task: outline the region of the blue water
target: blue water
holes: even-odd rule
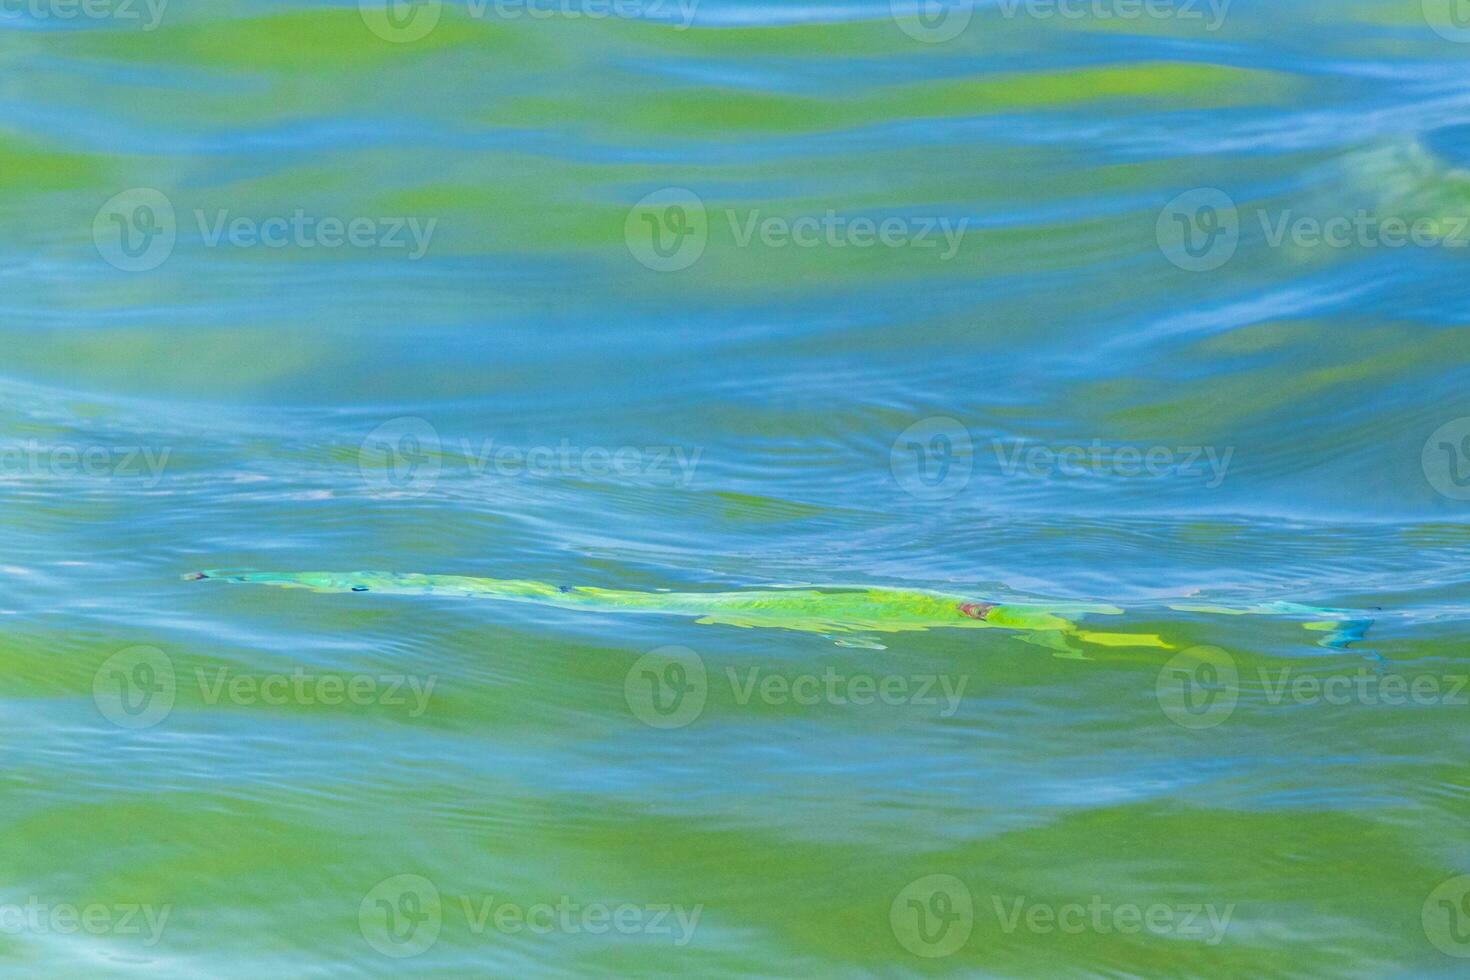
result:
[[[0,950],[6,976],[506,975],[1455,976],[1470,952],[1465,585],[1469,539],[1470,62],[1447,3],[1238,2],[1128,18],[1126,4],[941,7],[733,2],[633,4],[623,17],[523,16],[447,3],[423,38],[393,41],[434,7],[389,22],[350,3],[217,1],[94,17],[0,16],[0,339],[0,709],[9,761],[0,782]],[[1168,648],[1107,648],[1077,661],[996,630],[892,634],[878,651],[809,633],[496,603],[254,590],[180,581],[197,568],[421,571],[653,591],[848,584],[1124,606],[1102,629],[1160,635]],[[1375,621],[1363,642],[1327,648],[1296,619],[1168,610],[1194,592],[1237,608],[1279,600],[1354,611]],[[476,910],[563,901],[634,912],[630,929],[511,928]],[[670,682],[669,656],[704,668],[699,711],[660,728],[636,698],[644,679]],[[1094,899],[1171,913],[1168,929],[1044,928],[1045,916]],[[1204,714],[1176,710],[1177,650],[1220,648],[1236,676],[1192,672]],[[828,673],[911,685],[889,700],[780,693]],[[701,911],[688,936],[650,924],[662,906]],[[1231,913],[1219,933],[1178,923],[1193,904]],[[323,676],[372,688],[359,703],[321,698]],[[260,685],[300,674],[317,686],[272,703]],[[915,694],[924,679],[964,686],[955,705]],[[66,931],[66,908],[107,910],[107,924]],[[1310,685],[1368,677],[1341,699]],[[781,678],[766,694],[741,695],[750,676]],[[1007,920],[1018,898],[1042,918]],[[1394,700],[1387,676],[1421,692]]]

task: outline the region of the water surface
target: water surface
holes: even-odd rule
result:
[[[1249,0],[1130,18],[1127,5],[943,7],[917,19],[884,3],[631,3],[615,18],[458,3],[386,13],[342,3],[215,1],[64,20],[44,5],[0,20],[0,496],[1,956],[7,976],[1406,976],[1457,976],[1470,952],[1467,583],[1470,50],[1444,4]],[[420,571],[647,590],[849,584],[1114,603],[1140,610],[1110,627],[1164,635],[1174,650],[1110,650],[1079,662],[992,630],[897,634],[878,652],[809,634],[447,599],[252,590],[179,579],[204,567]],[[1289,620],[1168,612],[1168,601],[1202,588],[1221,600],[1379,609],[1367,642],[1332,650]]]

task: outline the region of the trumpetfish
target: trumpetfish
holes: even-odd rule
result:
[[[1059,656],[1080,657],[1080,652],[1070,639],[1094,646],[1174,648],[1156,634],[1109,632],[1086,629],[1075,620],[1086,616],[1123,614],[1124,609],[1111,604],[1074,602],[1038,603],[987,601],[947,593],[871,587],[800,587],[701,592],[631,591],[518,580],[432,574],[380,572],[285,572],[214,570],[191,573],[184,578],[306,589],[321,593],[361,593],[489,599],[612,613],[646,613],[693,617],[698,623],[750,628],[775,628],[826,635],[840,646],[885,648],[869,635],[954,628],[986,628],[1013,631],[1023,640],[1053,649]],[[1362,639],[1372,620],[1359,612],[1284,602],[1232,606],[1198,603],[1170,603],[1171,610],[1220,614],[1310,617],[1303,628],[1326,634],[1318,644],[1339,649]]]

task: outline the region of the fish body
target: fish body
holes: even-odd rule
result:
[[[327,593],[366,592],[401,595],[450,596],[528,602],[571,609],[673,614],[694,617],[703,622],[830,631],[898,632],[946,628],[1063,629],[1073,625],[1050,610],[1036,606],[981,603],[959,595],[877,588],[788,588],[714,592],[630,591],[584,586],[558,586],[537,581],[391,572],[315,572],[293,573],[218,570],[196,573],[188,578],[306,589]],[[1120,611],[1111,606],[1074,606],[1077,611]]]
[[[1004,629],[1065,655],[1078,656],[1075,641],[1100,647],[1171,647],[1155,634],[1092,631],[1081,627],[1076,620],[1089,615],[1121,615],[1121,607],[1092,603],[1016,603],[985,601],[948,593],[868,587],[775,588],[703,592],[615,590],[589,586],[556,585],[537,581],[430,574],[382,572],[284,572],[215,570],[193,573],[185,578],[303,589],[319,592],[458,597],[533,603],[560,608],[605,612],[647,613],[693,617],[697,622],[747,628],[775,628],[830,635],[895,633],[939,629]],[[1352,612],[1281,602],[1239,607],[1184,602],[1170,606],[1176,610],[1241,615],[1315,616],[1304,628],[1328,632],[1321,644],[1338,647],[1362,638],[1371,619],[1354,618]],[[837,638],[839,645],[882,647],[878,642]]]

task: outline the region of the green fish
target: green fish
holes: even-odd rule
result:
[[[750,628],[776,628],[826,635],[842,646],[884,649],[871,635],[956,628],[1007,630],[1065,657],[1081,657],[1077,643],[1101,647],[1174,648],[1156,634],[1093,631],[1075,621],[1084,616],[1123,614],[1118,606],[1090,603],[1056,603],[1038,604],[982,601],[945,593],[869,587],[772,588],[713,592],[630,591],[584,586],[560,586],[534,581],[431,574],[376,572],[275,572],[214,570],[188,574],[185,579],[268,585],[330,593],[365,593],[493,599],[603,612],[647,613],[693,617],[698,623]],[[1317,618],[1304,628],[1331,631],[1322,644],[1337,647],[1362,639],[1368,620],[1353,619],[1348,611],[1281,603],[1239,608],[1178,605],[1176,609],[1237,614],[1311,615]]]

